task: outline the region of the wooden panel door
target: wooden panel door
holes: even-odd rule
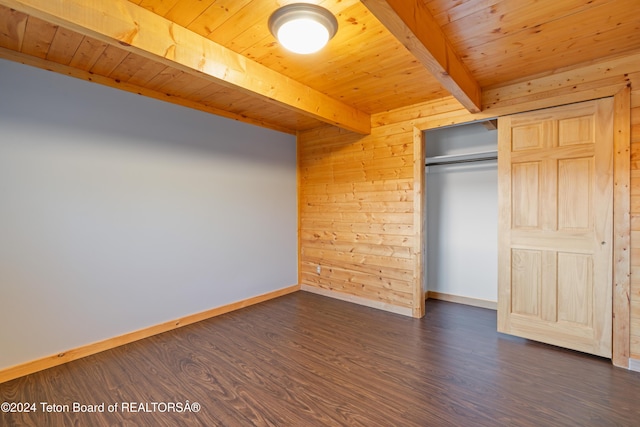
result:
[[[499,221],[498,331],[605,357],[611,357],[612,311],[613,99],[604,99],[510,116],[499,120]]]

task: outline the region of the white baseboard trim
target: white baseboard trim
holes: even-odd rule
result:
[[[412,309],[410,308],[397,306],[379,301],[376,301],[361,297],[336,291],[303,284],[301,286],[301,290],[321,295],[340,300],[353,303],[394,313],[412,317]]]
[[[299,285],[294,285],[212,309],[190,315],[184,317],[129,333],[86,345],[49,356],[6,368],[0,369],[0,383],[4,382],[88,356],[142,339],[217,316],[255,304],[279,297],[299,290]]]
[[[628,369],[632,371],[640,372],[640,359],[629,358],[629,364]]]
[[[497,310],[497,302],[488,300],[474,298],[455,295],[443,293],[432,291],[426,291],[425,294],[425,300],[430,298],[462,304],[488,309]]]

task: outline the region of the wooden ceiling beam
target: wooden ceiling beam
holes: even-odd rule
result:
[[[478,83],[459,58],[443,31],[429,11],[422,0],[360,0],[376,17],[430,72],[470,113],[477,113],[481,111],[481,89]]]
[[[287,77],[126,0],[0,0],[0,4],[35,17],[117,46],[139,55],[200,77],[210,78],[213,82],[260,97],[335,126],[362,134],[370,134],[371,124],[370,115]]]

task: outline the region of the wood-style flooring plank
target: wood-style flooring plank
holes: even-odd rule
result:
[[[414,319],[304,292],[299,292],[1,384],[0,402],[36,402],[37,413],[0,413],[0,426],[125,425],[184,426],[469,426],[568,426],[637,425],[640,415],[640,374],[613,367],[608,360],[496,333],[496,311],[431,300],[427,301],[427,317]],[[200,403],[200,412],[176,412],[158,409],[154,412],[122,411],[122,403]],[[41,402],[63,405],[106,403],[102,413],[42,413]],[[111,414],[105,409],[116,402],[120,407]]]

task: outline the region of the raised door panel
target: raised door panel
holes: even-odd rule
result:
[[[539,162],[530,162],[512,165],[512,219],[514,228],[538,228],[540,225],[540,166]]]

